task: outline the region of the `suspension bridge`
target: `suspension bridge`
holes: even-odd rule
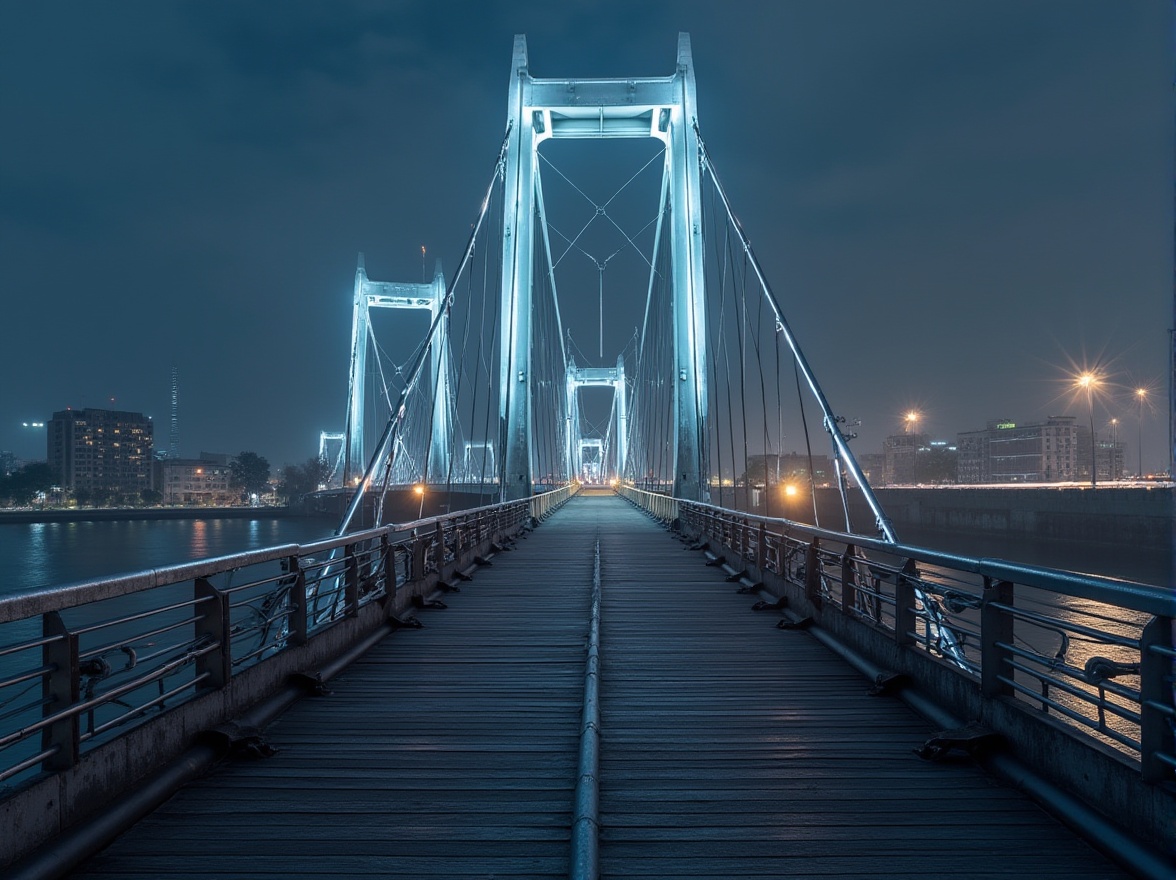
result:
[[[852,423],[826,397],[733,209],[702,136],[689,38],[680,34],[674,72],[664,77],[548,79],[531,76],[525,38],[515,38],[505,128],[459,264],[420,282],[372,281],[361,258],[355,275],[350,366],[342,430],[323,435],[340,522],[334,537],[5,598],[0,601],[0,801],[8,876],[248,877],[333,875],[405,877],[1176,876],[1176,768],[1173,624],[1176,602],[1168,589],[908,546],[896,534],[851,451]],[[844,517],[805,524],[782,517],[783,478],[815,495],[814,447],[828,450]],[[598,193],[563,143],[605,149],[617,180]],[[786,448],[804,448],[809,468],[781,475]],[[849,495],[864,497],[873,522],[851,523]],[[415,337],[409,319],[380,317],[407,310],[428,318]]]

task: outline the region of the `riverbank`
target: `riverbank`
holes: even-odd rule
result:
[[[261,507],[179,507],[157,508],[108,508],[0,510],[0,524],[84,522],[192,520],[257,519],[279,519],[308,516],[306,512],[300,509],[287,506]]]

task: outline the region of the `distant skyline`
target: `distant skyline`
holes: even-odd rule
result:
[[[802,346],[838,412],[862,420],[854,450],[875,453],[917,408],[923,431],[946,440],[1000,417],[1023,423],[1063,414],[1087,417],[1086,398],[1071,395],[1071,375],[1098,365],[1108,378],[1094,412],[1097,430],[1116,417],[1132,464],[1139,412],[1133,389],[1150,388],[1143,444],[1147,469],[1167,464],[1168,333],[1172,323],[1172,6],[1163,0],[980,0],[952,3],[918,0],[755,3],[653,2],[400,3],[136,3],[6,5],[0,12],[0,122],[6,132],[0,169],[1,450],[43,458],[45,430],[22,427],[70,406],[128,409],[154,416],[157,448],[167,449],[172,367],[178,368],[181,453],[257,451],[277,467],[315,455],[320,430],[341,430],[344,419],[352,278],[360,250],[374,279],[418,280],[422,247],[454,267],[503,132],[512,36],[527,33],[534,76],[664,75],[672,72],[677,31],[691,32],[703,137]],[[595,309],[567,302],[568,319],[580,341],[594,339]]]

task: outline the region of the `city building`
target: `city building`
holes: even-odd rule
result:
[[[86,408],[78,410],[68,409],[55,413],[47,425],[47,449],[48,463],[61,478],[63,487],[73,492],[132,495],[152,488],[153,425],[151,419],[140,413]]]
[[[1081,431],[1073,416],[1054,416],[1041,423],[1019,424],[1007,419],[989,421],[985,430],[959,433],[958,438],[958,482],[968,484],[1059,482],[1083,479]],[[1089,462],[1089,431],[1086,431],[1086,449]],[[1089,477],[1089,465],[1084,470]]]
[[[921,433],[904,433],[888,436],[883,445],[883,465],[881,485],[898,485],[913,484],[917,482],[916,471],[917,457],[920,450],[929,450],[928,435]]]
[[[162,459],[155,462],[155,485],[162,495],[162,503],[178,505],[229,505],[235,502],[239,494],[230,488],[231,469],[228,460],[229,456],[201,453],[200,459]]]
[[[778,455],[774,454],[749,456],[747,460],[747,469],[738,482],[742,485],[771,485],[792,481],[801,481],[807,484],[810,479],[810,463],[812,483],[819,486],[834,484],[835,476],[831,459],[825,455],[810,455],[792,452]]]

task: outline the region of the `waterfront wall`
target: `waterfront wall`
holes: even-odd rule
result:
[[[1032,488],[943,487],[939,488],[880,488],[875,490],[881,506],[900,533],[903,526],[935,531],[1012,536],[1032,535],[1036,537],[1105,545],[1171,547],[1176,536],[1176,490],[1170,487]],[[849,491],[849,509],[855,532],[874,534],[874,518],[860,490]],[[817,506],[825,523],[842,520],[840,499],[835,489],[817,489]],[[811,522],[811,503],[794,505],[799,519]]]

